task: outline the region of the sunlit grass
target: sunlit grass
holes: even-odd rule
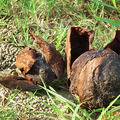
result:
[[[119,16],[120,11],[118,7],[118,1],[113,0],[109,0],[109,2],[102,0],[92,0],[88,1],[85,5],[81,6],[82,0],[71,1],[71,0],[65,1],[67,0],[33,0],[29,1],[25,0],[0,0],[0,26],[10,26],[5,22],[10,19],[14,23],[10,25],[14,25],[18,28],[19,32],[11,35],[8,39],[10,40],[10,44],[13,44],[17,46],[25,46],[34,47],[37,49],[34,45],[34,41],[31,36],[30,38],[29,29],[36,35],[38,35],[50,43],[54,44],[57,50],[65,57],[65,53],[64,51],[67,32],[70,26],[74,25],[78,25],[87,29],[91,29],[95,30],[95,34],[94,41],[92,45],[97,49],[103,49],[106,44],[110,42],[115,31],[120,24],[120,14]],[[30,97],[27,102],[29,103],[32,97],[33,97],[43,103],[47,106],[54,110],[56,114],[44,113],[40,113],[36,112],[36,114],[45,114],[49,116],[59,117],[63,119],[71,118],[73,120],[78,119],[82,120],[83,119],[87,120],[92,119],[92,115],[97,112],[102,112],[98,118],[100,120],[105,115],[105,119],[109,118],[112,113],[120,109],[120,106],[110,109],[113,104],[119,96],[106,108],[102,108],[95,110],[91,112],[81,109],[79,103],[76,104],[63,97],[56,92],[52,87],[46,88],[45,84],[43,88],[47,93],[49,98],[51,98],[53,106],[50,105],[37,98],[34,94],[30,93]],[[17,117],[18,110],[16,114],[16,109],[9,110],[10,106],[10,99],[6,107],[0,107],[0,120],[13,119]],[[56,102],[54,98],[61,102],[66,106],[67,106],[65,111],[62,111],[58,109]],[[24,112],[27,114],[31,106],[27,106],[27,108]],[[72,114],[65,113],[69,110],[72,111]],[[0,32],[0,41],[2,36]],[[112,119],[117,118],[114,115]],[[111,19],[115,17],[115,21]],[[20,35],[23,37],[19,38],[19,36]],[[114,11],[117,15],[116,17]],[[18,39],[15,41],[16,37]],[[11,100],[15,97],[11,98]],[[112,10],[113,12],[109,11]]]

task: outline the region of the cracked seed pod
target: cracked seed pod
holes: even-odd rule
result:
[[[31,49],[32,48],[27,47],[25,48],[21,51],[18,53],[16,61],[16,65],[17,67],[23,74],[24,75],[29,71],[35,62],[36,60],[36,51]]]
[[[92,30],[86,30],[79,26],[73,26],[69,28],[67,37],[66,42],[66,47],[65,49],[67,61],[67,77],[69,80],[70,76],[70,74],[71,66],[76,59],[83,53],[85,52],[93,49],[92,45],[91,45],[93,41],[95,32]],[[68,80],[68,86],[70,84]]]
[[[41,77],[47,85],[53,84],[52,83],[53,81],[56,77],[57,76],[59,80],[62,75],[64,70],[64,65],[62,57],[58,51],[56,50],[54,46],[46,42],[46,41],[39,37],[34,35],[32,32],[30,32],[31,36],[35,39],[36,43],[40,45],[40,49],[36,50],[29,48],[28,47],[19,52],[19,53],[16,60],[16,65],[18,69],[22,72],[26,79],[35,84],[39,84],[42,85],[42,82]]]
[[[41,76],[45,83],[49,85],[54,79],[55,77],[55,75],[49,67],[46,62],[40,51],[36,51],[28,47],[26,48],[19,52],[19,53],[16,60],[16,65],[17,67],[22,73],[28,81],[34,84],[38,84],[42,85],[42,81],[40,77]]]
[[[46,42],[43,38],[40,37],[35,35],[30,31],[30,33],[33,38],[38,45],[39,43],[40,49],[42,52],[42,53],[45,58],[46,62],[50,68],[55,74],[58,78],[59,79],[60,79],[64,71],[64,64],[63,59],[60,53],[56,50],[55,46],[51,44]]]
[[[107,45],[104,49],[109,48],[116,52],[118,54],[120,54],[120,30],[116,30],[115,34],[114,34],[112,42]]]
[[[116,33],[115,37],[111,43],[103,50],[96,50],[86,51],[82,54],[74,61],[73,62],[71,69],[70,75],[68,80],[70,87],[69,89],[72,94],[75,95],[79,96],[79,103],[86,102],[80,106],[82,107],[80,108],[91,109],[102,107],[105,107],[116,97],[120,94],[120,73],[119,75],[120,67],[120,57],[118,52],[112,50],[115,50],[111,48],[116,48],[115,44],[112,44],[117,42],[117,46],[119,44],[120,38],[120,37],[117,37],[120,35],[120,31],[117,30]],[[73,40],[69,40],[75,42],[74,44],[80,44],[81,46],[81,42],[79,43]],[[77,39],[80,40],[85,40],[80,37],[79,36],[80,39]],[[89,39],[87,39],[86,40],[89,44]],[[74,54],[72,55],[71,53],[71,59]],[[118,50],[119,52],[120,48],[116,50]],[[75,38],[71,38],[69,39],[73,39]],[[78,48],[77,51],[79,52]],[[81,48],[84,49],[84,47]]]
[[[16,88],[20,90],[27,91],[31,91],[37,89],[41,88],[40,87],[29,82],[28,83],[28,79],[27,81],[26,79],[22,77],[12,76],[8,75],[10,76],[1,77],[0,75],[0,84],[1,84],[6,87],[8,88],[12,88],[16,89]]]

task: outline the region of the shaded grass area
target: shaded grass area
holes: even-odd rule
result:
[[[5,33],[0,32],[0,41],[6,42],[10,44],[14,44],[15,46],[24,47],[28,46],[36,49],[38,47],[30,36],[28,31],[30,30],[37,35],[41,36],[47,41],[55,45],[56,49],[61,53],[64,58],[65,54],[64,50],[67,33],[70,26],[74,25],[78,25],[87,29],[91,29],[95,30],[95,35],[93,45],[96,49],[103,49],[105,45],[109,43],[112,39],[112,37],[116,29],[120,27],[120,4],[119,0],[106,0],[108,1],[102,0],[91,0],[86,3],[82,6],[83,0],[45,0],[18,0],[20,1],[14,0],[0,0],[0,26],[2,32],[6,28],[13,27],[11,26],[16,26],[16,32],[12,32],[6,39],[4,35],[9,35]],[[120,109],[120,106],[114,107],[110,109],[113,104],[120,96],[113,101],[107,108],[103,108],[91,111],[88,111],[80,109],[80,104],[76,104],[59,95],[51,86],[48,90],[45,85],[43,88],[47,93],[48,97],[51,98],[53,106],[47,105],[55,111],[55,114],[42,113],[51,116],[58,117],[61,119],[73,119],[71,120],[80,119],[84,119],[88,120],[94,118],[91,116],[95,116],[94,113],[101,112],[100,116],[97,118],[100,120],[104,116],[105,119],[117,119],[118,116],[110,114]],[[13,96],[8,103],[6,107],[0,109],[0,119],[4,120],[9,119],[15,119],[18,114],[19,116],[19,111],[15,111],[16,109],[9,110],[11,100],[15,97]],[[66,107],[65,111],[60,111],[55,101],[57,101],[50,95],[56,96],[58,102],[59,102],[68,107]],[[31,96],[36,98],[34,94],[30,93]],[[67,111],[71,111],[69,115]],[[26,109],[26,115],[28,112]],[[38,112],[34,114],[39,114]],[[8,29],[7,33],[10,30]],[[43,103],[46,104],[48,103]]]

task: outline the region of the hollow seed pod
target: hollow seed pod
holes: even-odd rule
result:
[[[19,52],[16,61],[16,65],[18,69],[22,72],[26,79],[30,81],[34,84],[38,84],[42,85],[42,80],[41,80],[42,78],[47,85],[48,85],[52,84],[52,80],[53,82],[56,77],[59,79],[60,79],[63,73],[64,69],[64,63],[62,57],[58,51],[57,51],[53,45],[46,42],[45,40],[38,36],[35,36],[31,31],[30,33],[33,38],[34,38],[36,43],[39,44],[40,48],[41,49],[35,50],[28,48],[28,47]]]
[[[116,32],[112,42],[106,46],[104,50],[89,50],[89,37],[86,36],[89,34],[85,34],[85,30],[83,33],[76,34],[76,27],[73,27],[74,31],[71,30],[71,33],[68,32],[68,36],[67,39],[69,39],[70,43],[68,43],[72,46],[72,45],[76,46],[80,46],[80,48],[75,48],[79,55],[76,59],[74,56],[74,47],[69,47],[73,52],[70,53],[71,59],[74,59],[70,67],[69,65],[70,70],[68,74],[68,83],[70,92],[74,95],[80,96],[79,97],[79,102],[81,103],[86,102],[80,106],[82,107],[80,108],[91,109],[102,107],[105,107],[116,97],[120,94],[120,73],[119,75],[120,67],[120,58],[119,53],[120,47],[118,47],[120,43],[119,44],[120,38],[120,32],[118,29]],[[69,58],[67,62],[71,62]],[[75,35],[75,37],[70,37],[70,35],[73,36]],[[81,32],[81,28],[79,26],[80,30]],[[77,35],[77,39],[75,39],[76,37]],[[117,48],[117,50],[115,49],[113,48]],[[70,49],[66,50],[69,51],[69,50]],[[112,43],[117,43],[115,44]]]

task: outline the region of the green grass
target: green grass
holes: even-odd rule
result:
[[[1,105],[0,106],[0,119],[3,120],[11,120],[15,119],[18,115],[19,111],[16,111],[15,103],[13,108],[12,106],[11,108],[13,100],[15,97],[16,96],[17,96],[20,91],[16,91],[18,90],[16,89],[13,94],[12,92],[8,94],[10,95],[8,96],[6,105]],[[3,99],[5,99],[4,97]],[[2,102],[0,103],[2,104]]]
[[[65,43],[67,35],[67,32],[70,26],[74,25],[78,25],[83,27],[87,29],[91,29],[95,30],[95,34],[94,41],[92,45],[97,49],[103,49],[105,45],[111,41],[114,33],[116,29],[120,27],[120,4],[119,0],[91,0],[82,6],[81,7],[82,0],[72,0],[74,1],[68,0],[69,1],[63,0],[18,0],[20,1],[14,0],[0,0],[0,27],[16,26],[19,32],[13,33],[8,37],[9,43],[18,46],[22,46],[26,47],[27,46],[35,48],[37,47],[34,41],[30,36],[29,31],[30,30],[37,35],[42,37],[50,43],[54,44],[57,50],[65,57],[64,47],[65,49]],[[104,115],[106,119],[109,119],[111,113],[119,109],[120,106],[110,109],[113,104],[113,101],[107,108],[103,108],[95,110],[90,113],[88,111],[80,109],[80,104],[76,104],[63,97],[56,92],[51,86],[49,90],[45,85],[42,89],[45,89],[49,97],[51,98],[53,106],[51,106],[44,102],[40,100],[38,101],[42,102],[53,109],[57,113],[55,114],[42,113],[50,116],[58,116],[62,119],[72,118],[72,120],[79,119],[92,119],[91,116],[97,112],[101,112],[101,113],[98,119],[100,120]],[[9,101],[6,107],[0,108],[0,120],[9,119],[7,120],[14,119],[18,115],[19,111],[18,110],[17,114],[15,108],[9,111],[10,105]],[[66,111],[62,112],[58,108],[53,96],[56,96],[57,100],[67,106]],[[1,37],[4,35],[0,33],[0,40],[6,43],[6,39]],[[68,110],[72,111],[72,114],[68,114],[65,112]],[[32,96],[37,99],[34,95],[30,93],[30,100]],[[7,24],[9,20],[14,21],[10,24]],[[25,110],[26,115],[27,114],[29,107],[28,105],[28,109]],[[112,119],[117,119],[113,114]],[[14,96],[11,98],[10,99],[14,99]],[[40,113],[35,113],[38,114]]]
[[[112,9],[117,12],[116,8],[103,2],[99,2],[90,0],[94,2],[86,3],[83,8],[81,5],[82,1],[72,2],[67,2],[64,0],[59,1],[53,0],[41,0],[33,0],[29,1],[21,0],[18,2],[14,1],[16,0],[8,1],[10,0],[6,1],[1,1],[1,9],[2,21],[0,25],[2,26],[5,25],[3,24],[8,25],[4,23],[8,18],[12,19],[19,30],[19,32],[15,34],[14,34],[9,38],[12,44],[14,44],[18,46],[28,46],[32,47],[33,41],[28,32],[29,28],[30,29],[36,34],[38,34],[44,38],[45,40],[50,42],[54,44],[59,51],[63,54],[64,54],[64,47],[68,28],[72,25],[78,25],[95,30],[96,30],[96,33],[97,41],[99,41],[102,43],[96,48],[101,49],[104,45],[104,43],[108,43],[108,39],[104,38],[105,35],[106,37],[111,28],[113,29],[112,33],[113,33],[116,27],[114,26],[119,26],[119,14],[116,21],[107,19],[107,18],[108,17],[104,18],[104,13],[113,16],[106,10],[106,6]],[[18,38],[17,42],[15,42],[13,38]],[[92,45],[97,46],[98,46],[96,42]],[[100,35],[98,34],[102,34],[102,38],[98,36]],[[108,22],[108,24],[107,25],[103,22]],[[17,36],[21,35],[22,37],[20,38]],[[115,27],[114,29],[111,27]],[[104,42],[103,44],[102,42],[103,40]]]

